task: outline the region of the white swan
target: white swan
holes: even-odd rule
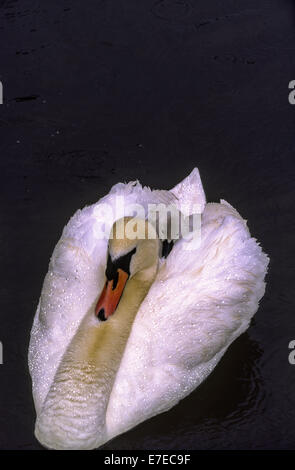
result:
[[[245,222],[233,207],[224,201],[206,204],[204,193],[198,170],[196,168],[187,178],[170,191],[151,191],[138,183],[118,184],[99,202],[76,213],[65,228],[52,256],[32,328],[29,352],[29,364],[33,387],[33,394],[37,416],[35,431],[37,439],[46,447],[60,449],[92,449],[145,420],[172,407],[200,384],[214,368],[231,343],[247,328],[265,289],[264,279],[269,259],[250,235]],[[118,240],[116,234],[109,244],[108,285],[103,291],[109,240],[101,238],[101,229],[108,233],[115,219],[106,212],[101,219],[101,210],[107,202],[114,209],[117,195],[123,197],[126,216],[130,203],[139,203],[146,207],[148,203],[173,202],[179,207],[185,203],[187,209],[198,203],[202,213],[201,245],[188,252],[192,239],[179,239],[166,259],[159,259],[159,240]],[[129,219],[121,218],[119,223],[125,227]],[[145,229],[150,228],[150,223],[145,221]]]

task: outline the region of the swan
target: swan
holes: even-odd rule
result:
[[[141,186],[139,182],[119,183],[104,197],[94,204],[77,211],[66,226],[53,252],[32,326],[28,357],[36,415],[35,436],[44,447],[55,449],[93,449],[155,415],[167,411],[195,389],[210,374],[232,342],[247,329],[265,290],[264,280],[269,260],[256,240],[250,235],[246,222],[230,204],[223,200],[218,203],[207,203],[198,169],[196,168],[185,179],[170,190],[152,190]],[[197,245],[192,231],[187,237],[178,237],[167,257],[162,256],[163,241],[156,226],[147,217],[148,204],[172,204],[190,217],[197,206],[201,217],[201,239]],[[132,223],[141,228],[144,237],[126,237],[126,228]],[[144,214],[134,216],[134,204],[143,207]],[[122,208],[116,207],[119,197]]]

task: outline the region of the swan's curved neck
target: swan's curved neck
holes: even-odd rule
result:
[[[156,275],[158,266],[158,240],[153,240],[152,249],[153,254],[142,270],[129,279],[115,313],[106,322],[99,322],[92,310],[87,313],[66,352],[56,374],[55,378],[44,404],[41,414],[36,425],[36,434],[40,441],[49,447],[62,448],[82,448],[97,447],[108,439],[105,418],[109,399],[114,382],[124,351],[134,319],[141,303],[145,297]],[[151,254],[151,240],[147,240],[148,247]]]

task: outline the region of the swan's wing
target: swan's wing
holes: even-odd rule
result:
[[[250,235],[245,223],[236,211],[223,200],[221,204],[207,204],[203,215],[201,244],[196,250],[188,251],[191,242],[181,240],[176,243],[166,262],[161,268],[155,281],[137,314],[112,391],[107,412],[107,425],[109,438],[121,433],[150,417],[170,408],[187,395],[205,379],[215,366],[234,339],[247,329],[251,318],[258,308],[258,303],[265,290],[264,278],[269,260],[255,240]]]
[[[37,414],[39,413],[52,383],[59,364],[66,349],[74,335],[83,317],[94,305],[98,292],[98,286],[103,284],[103,270],[97,268],[89,257],[86,251],[73,240],[62,237],[55,248],[49,265],[49,269],[44,281],[43,286],[32,329],[29,350],[29,366],[32,379],[33,395]]]
[[[172,204],[181,202],[184,188],[175,191],[159,190],[152,191],[149,187],[142,187],[139,182],[131,182],[127,184],[119,183],[112,188],[109,194],[96,203],[76,212],[64,228],[61,238],[55,248],[50,261],[48,272],[45,278],[31,333],[29,352],[29,366],[33,384],[33,394],[37,413],[39,412],[52,383],[58,366],[69,344],[82,320],[89,310],[94,308],[98,296],[102,289],[105,279],[104,275],[109,234],[114,221],[125,215],[133,215],[137,204],[143,208],[143,217],[147,215],[148,204]],[[195,184],[196,192],[200,183],[197,169],[186,179],[191,187]]]

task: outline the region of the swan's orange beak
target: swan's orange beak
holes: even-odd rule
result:
[[[108,317],[113,314],[117,307],[123,292],[125,286],[129,276],[126,272],[119,268],[117,271],[118,275],[117,281],[114,285],[114,279],[107,281],[97,303],[95,310],[95,314],[101,321],[107,320]]]

